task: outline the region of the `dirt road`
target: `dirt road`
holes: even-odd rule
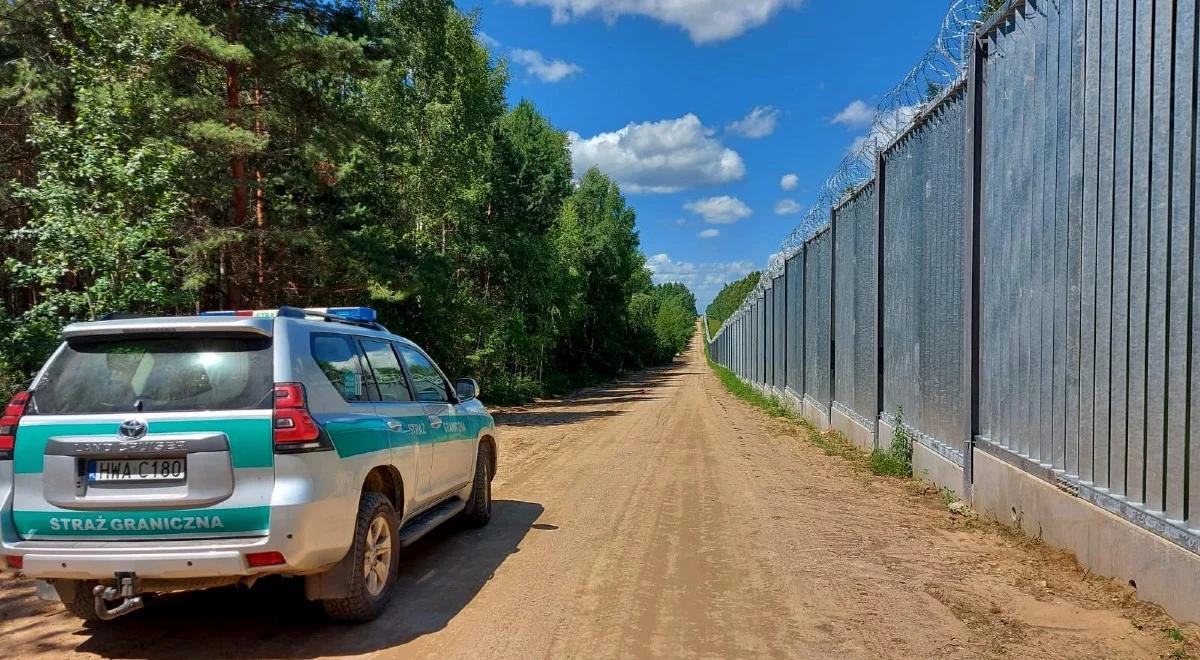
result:
[[[358,628],[329,624],[301,598],[295,580],[261,585],[247,594],[224,590],[160,598],[151,608],[110,625],[84,627],[34,598],[30,581],[8,579],[0,588],[0,638],[9,657],[80,654],[130,657],[237,656],[310,657],[367,654],[391,657],[1128,657],[1161,657],[1183,648],[1166,634],[1175,625],[1155,608],[1137,602],[1129,589],[1085,574],[1067,558],[984,522],[951,515],[937,499],[903,482],[874,478],[844,459],[828,455],[790,428],[729,397],[695,348],[673,368],[643,373],[614,385],[500,414],[502,450],[492,525],[480,531],[439,531],[404,553],[397,598],[382,619]]]

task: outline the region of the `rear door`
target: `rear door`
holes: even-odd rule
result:
[[[195,332],[74,336],[58,351],[34,387],[30,405],[19,426],[14,453],[13,522],[21,538],[89,540],[168,539],[266,535],[269,525],[269,504],[274,482],[272,426],[273,378],[272,341],[268,334],[212,330]]]

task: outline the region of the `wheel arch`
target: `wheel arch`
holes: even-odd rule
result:
[[[361,493],[376,492],[388,498],[396,512],[398,520],[403,520],[405,507],[403,478],[398,469],[392,465],[377,465],[369,471],[362,482]]]
[[[487,445],[490,449],[489,473],[490,479],[494,479],[496,472],[498,457],[498,446],[494,434],[490,433],[484,433],[480,438],[479,442],[480,446]]]

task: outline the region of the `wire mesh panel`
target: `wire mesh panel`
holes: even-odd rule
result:
[[[873,420],[879,411],[876,399],[876,287],[875,264],[877,199],[875,182],[871,181],[834,210],[833,218],[836,262],[834,266],[834,375],[833,398],[867,420]]]
[[[788,327],[786,315],[787,285],[785,275],[781,275],[774,279],[772,289],[775,293],[773,304],[773,329],[775,350],[774,355],[774,369],[772,383],[774,387],[781,389],[785,386],[787,363],[787,335]]]
[[[804,350],[805,382],[804,394],[828,408],[832,400],[831,377],[832,364],[831,345],[832,319],[832,292],[831,285],[833,246],[832,232],[827,230],[816,235],[806,244],[805,253]]]
[[[963,312],[963,172],[965,152],[965,93],[959,86],[928,112],[915,127],[884,154],[884,305],[884,412],[893,415],[902,411],[905,422],[919,431],[955,448],[960,444],[968,427],[969,402],[964,395],[963,370],[965,357]]]
[[[804,393],[804,345],[805,337],[804,316],[805,286],[804,282],[805,254],[803,248],[785,263],[786,291],[786,319],[787,331],[786,342],[787,350],[786,387],[799,396]]]

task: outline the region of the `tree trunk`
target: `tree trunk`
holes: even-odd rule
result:
[[[244,226],[246,215],[247,193],[245,181],[245,158],[236,154],[231,157],[231,177],[233,181],[233,195],[230,222],[232,227],[240,228]],[[237,125],[239,120],[240,100],[240,73],[238,63],[232,60],[226,63],[226,102],[228,122],[232,125]],[[227,273],[227,300],[233,309],[241,305],[241,292],[239,284],[236,280],[238,276],[237,269],[233,267],[234,255],[230,254],[229,266],[232,273]],[[240,7],[239,0],[229,0],[228,42],[236,44],[239,40],[238,12]]]
[[[256,162],[255,173],[256,186],[255,195],[255,216],[257,236],[256,256],[257,278],[257,303],[260,308],[265,306],[264,296],[265,284],[265,208],[264,175],[260,164]],[[255,103],[256,107],[255,130],[255,135],[261,135],[264,131],[262,119],[262,90],[260,85],[255,88]]]

